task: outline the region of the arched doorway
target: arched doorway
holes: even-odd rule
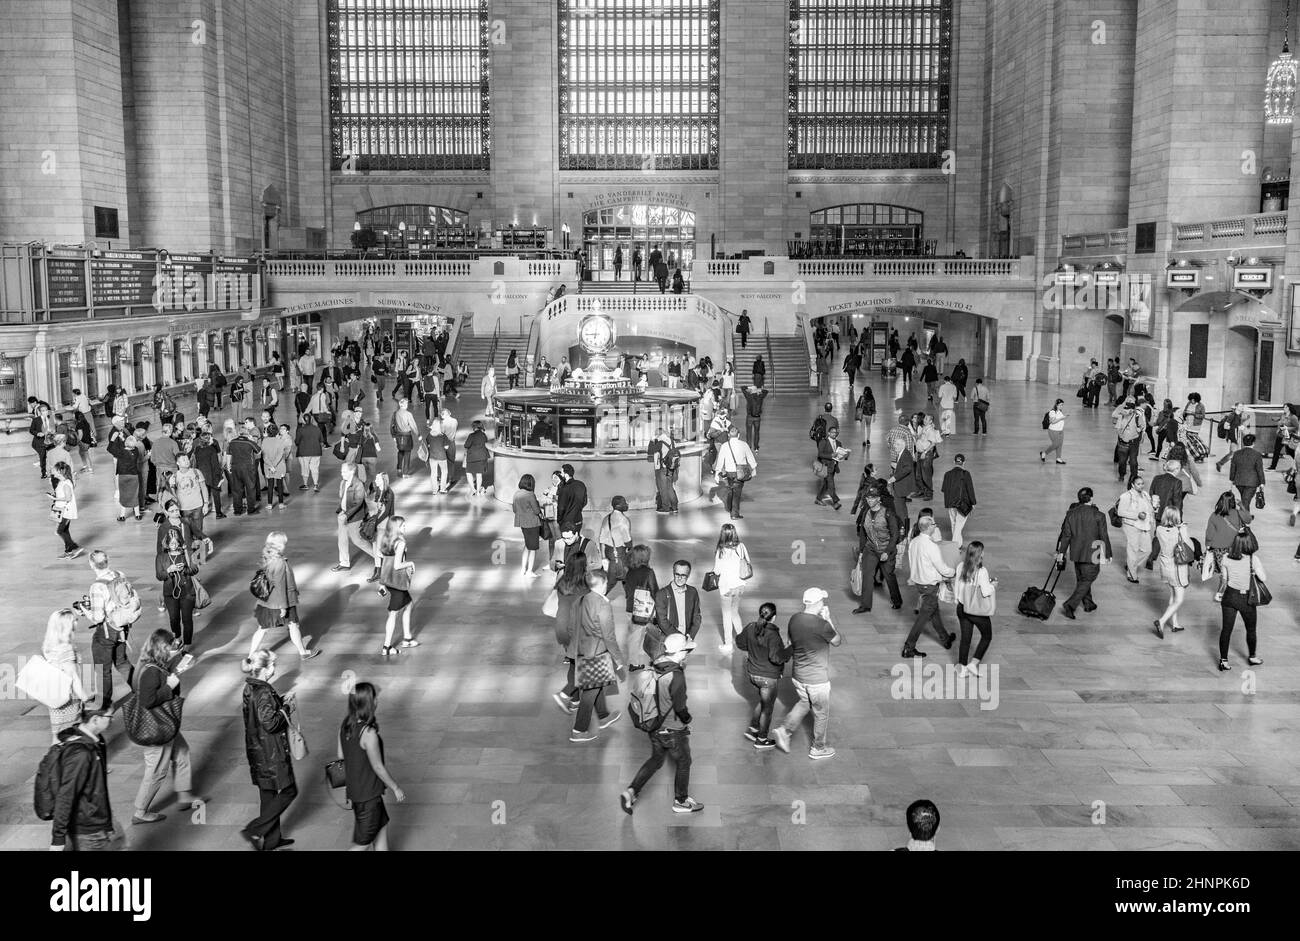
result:
[[[1250,403],[1256,401],[1255,384],[1257,364],[1258,330],[1248,326],[1233,326],[1225,332],[1223,345],[1222,402],[1224,408],[1230,408],[1235,402]]]
[[[1208,409],[1230,408],[1235,402],[1266,403],[1278,401],[1282,393],[1279,346],[1285,337],[1281,315],[1266,303],[1241,293],[1220,291],[1196,295],[1174,310],[1169,344],[1170,352],[1169,394],[1177,401],[1191,391],[1200,392]]]
[[[1108,314],[1104,319],[1102,327],[1101,361],[1104,365],[1105,360],[1120,358],[1121,348],[1124,336],[1124,314]]]
[[[694,211],[670,206],[634,203],[586,211],[583,218],[583,244],[592,278],[596,280],[612,280],[614,276],[614,256],[617,249],[622,248],[623,277],[630,282],[635,276],[632,267],[633,251],[640,249],[643,279],[650,252],[658,246],[670,271],[679,265],[688,277],[696,252],[696,219]]]

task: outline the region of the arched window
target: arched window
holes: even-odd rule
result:
[[[857,203],[823,208],[810,213],[810,239],[828,254],[856,256],[913,256],[928,254],[923,237],[923,212],[911,208],[889,204]]]
[[[444,206],[421,204],[396,204],[358,211],[355,219],[362,229],[372,230],[376,234],[377,244],[393,249],[403,249],[417,251],[422,249],[472,247],[477,241],[477,232],[471,225],[468,212]]]

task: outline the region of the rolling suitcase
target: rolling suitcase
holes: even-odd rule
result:
[[[1186,441],[1189,453],[1195,461],[1202,461],[1209,455],[1209,449],[1201,439],[1197,433],[1189,431],[1186,436]]]
[[[1053,561],[1052,568],[1042,588],[1031,586],[1025,590],[1019,601],[1018,610],[1024,616],[1042,620],[1048,619],[1056,606],[1056,597],[1054,593],[1056,585],[1059,580],[1062,569]]]

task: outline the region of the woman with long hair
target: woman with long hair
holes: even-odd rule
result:
[[[372,541],[372,556],[375,561],[372,575],[366,580],[371,583],[380,579],[380,546],[387,522],[394,516],[395,506],[395,493],[391,488],[388,473],[380,472],[375,475],[366,498],[368,516],[362,529],[374,523],[374,537]]]
[[[70,526],[72,521],[78,518],[78,512],[73,473],[69,464],[64,461],[57,461],[52,468],[51,481],[53,485],[51,515],[57,519],[56,534],[63,542],[64,551],[58,558],[65,560],[74,559],[84,551],[75,541],[70,534]]]
[[[378,549],[381,569],[379,594],[388,600],[384,642],[381,650],[381,656],[395,656],[399,650],[391,645],[399,611],[402,618],[403,639],[400,647],[411,648],[419,646],[419,641],[412,637],[410,625],[412,598],[410,591],[411,580],[416,564],[406,558],[405,518],[397,514],[388,519],[384,526]]]
[[[556,541],[559,535],[557,513],[558,508],[557,495],[559,486],[563,483],[563,477],[560,471],[552,471],[551,480],[551,486],[543,492],[539,499],[543,512],[545,533],[540,536],[548,542],[548,565],[554,561]]]
[[[990,576],[984,564],[984,544],[977,540],[973,540],[966,545],[963,559],[958,564],[953,583],[957,604],[956,610],[960,631],[959,662],[959,676],[978,675],[980,665],[986,654],[992,639],[991,618],[996,609],[996,589],[997,579]],[[970,657],[970,643],[975,628],[981,633],[974,657]]]
[[[70,680],[69,699],[60,706],[48,708],[53,743],[57,743],[60,732],[79,724],[83,707],[90,698],[81,679],[80,658],[73,641],[73,636],[78,616],[70,607],[53,611],[48,618],[42,645],[42,656],[48,664],[68,676]]]
[[[257,598],[255,607],[256,627],[250,645],[250,657],[262,647],[267,631],[286,625],[291,641],[301,657],[306,661],[319,655],[319,649],[308,650],[303,642],[298,611],[299,595],[293,570],[285,556],[288,538],[284,532],[272,532],[267,535],[261,555],[261,571],[265,573],[270,592],[265,599]]]
[[[1205,536],[1205,552],[1213,556],[1215,569],[1220,571],[1223,555],[1231,549],[1239,530],[1247,525],[1248,517],[1239,509],[1237,495],[1230,490],[1225,490],[1218,499],[1208,521]]]
[[[165,778],[172,774],[177,801],[182,809],[189,809],[196,803],[191,787],[190,747],[179,728],[174,738],[163,745],[144,746],[144,773],[134,803],[133,824],[147,824],[161,821],[165,816],[149,810]],[[165,629],[158,629],[153,632],[145,642],[135,673],[135,693],[140,708],[153,710],[164,706],[168,701],[181,696],[180,676],[192,666],[193,658],[188,653],[178,657],[174,634]]]
[[[270,683],[276,672],[276,655],[271,651],[261,647],[241,663],[241,670],[245,676],[242,700],[246,751],[252,782],[259,789],[260,815],[240,831],[257,851],[271,851],[295,843],[282,835],[280,818],[298,794],[288,736],[295,693],[280,695]]]
[[[388,831],[389,818],[383,800],[384,789],[391,789],[398,804],[405,802],[405,793],[396,783],[386,768],[383,742],[378,729],[376,714],[379,689],[369,682],[357,682],[348,694],[348,713],[341,725],[338,741],[338,757],[344,761],[346,781],[346,798],[355,814],[351,851],[373,850],[388,851]]]
[[[1178,430],[1179,426],[1173,404],[1171,399],[1165,398],[1161,408],[1155,417],[1154,422],[1157,432],[1157,439],[1150,456],[1150,460],[1158,460],[1166,442],[1172,445],[1177,442]]]
[[[722,394],[726,399],[728,408],[735,412],[737,405],[736,390],[735,369],[733,361],[727,359],[721,377],[721,384]]]
[[[1177,612],[1184,600],[1188,579],[1188,564],[1175,559],[1175,552],[1179,545],[1192,548],[1187,526],[1183,521],[1178,507],[1170,506],[1161,510],[1160,523],[1155,533],[1159,548],[1160,575],[1170,588],[1170,599],[1163,614],[1153,622],[1156,635],[1163,639],[1165,624],[1169,624],[1173,633],[1184,630],[1177,620]]]
[[[870,387],[865,385],[855,404],[855,419],[863,425],[863,445],[864,451],[870,444],[871,429],[876,411],[876,404],[873,391]]]
[[[580,690],[576,684],[575,672],[578,653],[579,621],[578,615],[582,597],[590,591],[586,581],[588,562],[585,552],[579,551],[570,555],[557,579],[554,590],[557,597],[557,609],[555,617],[556,640],[563,647],[563,658],[567,668],[566,685],[552,697],[560,709],[567,714],[576,713],[580,699]]]
[[[520,375],[520,367],[518,361],[517,350],[511,349],[506,362],[506,372],[509,389],[515,389],[519,383]]]
[[[542,510],[535,493],[535,479],[532,474],[523,474],[519,482],[519,489],[513,498],[514,523],[521,529],[524,540],[521,574],[527,578],[536,578],[541,574],[535,570],[536,553],[540,546],[539,534],[542,523]]]
[[[753,573],[748,552],[733,523],[724,523],[721,528],[715,549],[714,572],[717,576],[722,615],[720,629],[723,640],[718,649],[721,653],[729,655],[735,638],[744,627],[739,610],[740,600],[746,586],[746,580]]]
[[[1218,668],[1221,672],[1231,670],[1227,660],[1231,636],[1239,613],[1246,629],[1248,664],[1253,666],[1262,664],[1262,658],[1257,656],[1257,605],[1251,603],[1249,595],[1252,578],[1265,582],[1266,574],[1257,554],[1259,546],[1256,537],[1247,525],[1238,530],[1230,549],[1222,557],[1220,585],[1214,599],[1221,604],[1222,621],[1219,642],[1219,658]]]
[[[188,649],[193,644],[194,622],[193,618],[197,594],[193,578],[200,568],[191,556],[182,525],[179,508],[173,501],[167,504],[168,524],[161,533],[160,544],[155,559],[155,573],[161,584],[162,599],[169,618],[171,631],[180,637],[183,649]]]

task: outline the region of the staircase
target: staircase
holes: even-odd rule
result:
[[[511,349],[518,350],[521,368],[526,351],[527,336],[502,334],[496,336],[496,353],[493,362],[489,362],[489,354],[493,345],[493,338],[490,334],[485,336],[474,336],[461,333],[452,360],[457,363],[462,359],[467,362],[470,372],[470,388],[475,396],[489,364],[496,367],[498,390],[509,387],[505,377],[505,364]]]
[[[742,349],[737,345],[735,352],[736,370],[743,382],[749,383],[754,359],[761,353],[767,366],[766,385],[774,394],[804,394],[810,391],[808,357],[804,338],[800,336],[766,336],[761,333],[750,333],[748,348]]]

